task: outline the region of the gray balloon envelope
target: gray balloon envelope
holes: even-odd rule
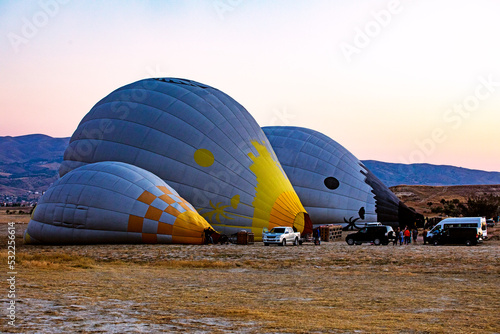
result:
[[[302,232],[310,221],[292,186],[281,167],[266,137],[252,116],[238,103],[223,92],[203,84],[189,80],[169,78],[143,80],[121,87],[98,102],[82,120],[72,137],[60,170],[60,175],[85,164],[103,161],[122,161],[145,169],[161,177],[184,198],[194,205],[213,227],[222,233],[229,234],[245,229],[254,232],[258,241],[263,230],[276,226],[293,226]]]
[[[119,162],[100,162],[83,166],[68,173],[53,184],[41,198],[34,212],[25,234],[25,242],[35,244],[85,244],[108,243],[168,243],[203,244],[206,229],[213,230],[206,220],[197,213],[195,209],[162,180],[150,172],[135,166]]]
[[[379,222],[394,226],[405,225],[415,222],[415,212],[409,209],[372,173],[351,153],[338,143],[322,133],[306,128],[282,126],[262,127],[279,160],[311,218],[313,224],[318,225],[336,223],[348,228],[361,227],[368,222]]]

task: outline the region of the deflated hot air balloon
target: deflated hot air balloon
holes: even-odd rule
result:
[[[202,244],[213,229],[199,213],[160,178],[142,168],[119,162],[100,162],[80,167],[66,174],[51,186],[39,201],[25,234],[25,242],[36,244],[84,244],[107,243],[161,243]]]
[[[325,135],[311,129],[296,127],[275,126],[263,128],[280,162],[293,185],[299,197],[309,214],[314,225],[331,224],[341,224],[346,228],[362,227],[368,222],[379,222],[393,226],[406,225],[412,226],[415,221],[415,212],[407,207],[374,175],[353,155],[338,143]]]
[[[248,112],[232,98],[218,90],[203,84],[183,79],[164,78],[141,80],[118,89],[97,103],[81,122],[72,137],[60,170],[60,175],[85,164],[108,160],[125,162],[145,169],[157,175],[174,188],[184,198],[194,205],[200,214],[207,219],[214,228],[223,234],[231,234],[243,229],[254,232],[256,241],[260,239],[262,231],[277,226],[292,226],[302,233],[310,227],[310,220],[260,127]]]

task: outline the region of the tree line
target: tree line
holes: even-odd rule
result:
[[[500,197],[492,194],[485,194],[483,195],[479,195],[468,197],[465,203],[463,203],[458,199],[447,200],[443,199],[438,203],[428,202],[427,204],[433,213],[457,217],[461,216],[472,217],[483,217],[490,218],[500,216]]]

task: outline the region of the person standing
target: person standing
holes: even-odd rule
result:
[[[397,227],[395,232],[393,242],[393,246],[397,245],[399,238],[400,240],[399,232],[400,234],[400,230],[399,227]]]
[[[320,227],[319,227],[315,230],[314,231],[314,239],[315,241],[314,240],[315,245],[320,245],[321,243],[321,236]]]
[[[212,232],[210,228],[206,228],[204,231],[205,235],[205,244],[214,244],[212,236]]]
[[[404,235],[404,244],[406,245],[411,243],[411,233],[407,225],[403,233]]]
[[[404,238],[404,234],[403,230],[400,230],[399,233],[399,237],[400,247],[403,243]]]
[[[412,231],[412,235],[413,241],[416,245],[416,243],[418,235],[418,231],[415,227]]]

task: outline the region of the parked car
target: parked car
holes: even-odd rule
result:
[[[298,246],[301,242],[300,232],[295,232],[292,227],[273,227],[270,231],[263,234],[263,241],[265,246],[269,246],[271,244],[276,244],[281,246],[285,246],[288,244]]]
[[[391,241],[393,241],[396,237],[395,233],[391,226],[383,225],[379,226],[368,226],[361,229],[358,232],[350,234],[346,237],[346,241],[348,245],[360,244],[369,242],[379,246],[380,244],[387,245]]]
[[[379,222],[367,222],[369,223],[365,223],[364,226],[364,227],[373,226],[382,226],[383,224]],[[361,224],[356,224],[359,225]]]
[[[486,222],[487,227],[494,227],[495,225],[495,221],[492,219],[487,219]]]

